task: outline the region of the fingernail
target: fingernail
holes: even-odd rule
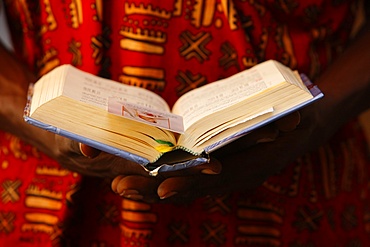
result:
[[[124,196],[125,198],[135,200],[142,200],[144,197],[142,195],[138,194],[130,194],[132,195],[128,195]]]
[[[131,190],[127,189],[129,190],[124,190],[118,195],[125,197],[131,196],[134,195],[139,195],[139,192],[136,190]]]
[[[81,154],[85,157],[90,158],[89,154],[88,154],[84,148],[85,147],[81,144],[83,143],[79,143],[79,149]]]
[[[79,148],[80,152],[83,156],[88,158],[90,159],[94,158],[99,155],[100,151],[92,148],[88,146],[84,145],[81,143],[79,143]]]
[[[202,174],[214,175],[218,174],[218,173],[211,169],[207,168],[202,170],[201,171]]]
[[[178,192],[173,191],[171,192],[170,192],[159,198],[163,200],[164,199],[166,199],[173,196],[177,194]]]

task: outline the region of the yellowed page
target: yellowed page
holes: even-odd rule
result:
[[[67,68],[71,71],[67,73],[66,83],[64,88],[63,95],[82,102],[107,110],[108,106],[108,99],[112,97],[120,99],[121,101],[147,108],[167,112],[171,112],[166,102],[160,96],[148,90],[141,88],[127,85],[102,78],[80,71],[71,66]]]
[[[192,91],[182,96],[176,103],[173,108],[173,113],[183,117],[185,131],[193,124],[206,116],[223,109],[229,106],[237,103],[251,96],[261,92],[284,81],[286,81],[276,66],[274,61],[267,61],[235,75],[217,82],[218,83],[212,83]]]

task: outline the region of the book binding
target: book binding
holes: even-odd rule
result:
[[[203,154],[199,156],[194,156],[193,159],[173,164],[161,164],[158,166],[153,165],[146,159],[128,152],[93,140],[61,129],[41,122],[30,117],[30,104],[32,100],[33,90],[33,84],[30,84],[27,99],[27,103],[24,112],[24,120],[28,123],[54,133],[85,144],[100,150],[134,162],[144,167],[149,173],[151,175],[155,176],[162,172],[173,171],[193,167],[206,162],[210,161],[209,155],[210,153],[247,134],[252,131],[280,118],[300,109],[305,106],[314,102],[324,96],[320,89],[310,81],[306,75],[302,74],[300,75],[302,80],[313,96],[313,98],[293,108],[292,108],[264,121],[258,123],[247,128],[224,139],[205,148]]]

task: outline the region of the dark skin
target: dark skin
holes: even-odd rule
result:
[[[370,62],[370,53],[368,47],[370,40],[369,28],[366,28],[361,36],[356,39],[343,55],[330,66],[316,82],[325,95],[324,99],[306,108],[300,112],[300,116],[296,113],[240,139],[226,147],[219,150],[212,154],[211,162],[191,169],[162,174],[156,177],[151,177],[141,166],[115,156],[95,150],[87,146],[82,145],[82,150],[86,156],[81,153],[79,143],[34,127],[25,123],[22,116],[26,100],[28,84],[35,81],[36,77],[20,63],[15,58],[12,53],[8,52],[0,45],[0,129],[8,132],[31,144],[60,163],[65,168],[90,176],[98,176],[115,178],[112,183],[112,190],[124,197],[149,202],[163,202],[190,201],[203,196],[229,192],[253,190],[269,177],[303,154],[315,149],[325,142],[337,129],[350,119],[369,108],[370,82],[369,66]]]

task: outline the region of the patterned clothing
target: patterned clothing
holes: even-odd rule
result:
[[[330,142],[315,153],[301,158],[267,181],[252,194],[237,193],[223,196],[202,198],[188,205],[149,204],[122,199],[110,191],[110,181],[97,178],[87,178],[63,169],[54,161],[10,134],[0,132],[0,246],[97,246],[102,247],[125,246],[328,246],[370,246],[370,219],[369,160],[365,155],[366,142],[358,122],[353,121],[336,134]],[[315,79],[344,48],[357,23],[361,22],[361,1],[332,1],[316,0],[304,1],[188,0],[130,0],[126,1],[100,0],[70,0],[58,1],[4,0],[17,54],[40,76],[61,64],[69,63],[83,70],[124,83],[147,88],[161,95],[172,105],[177,98],[192,89],[228,76],[268,59],[276,59],[293,68],[298,69]]]

